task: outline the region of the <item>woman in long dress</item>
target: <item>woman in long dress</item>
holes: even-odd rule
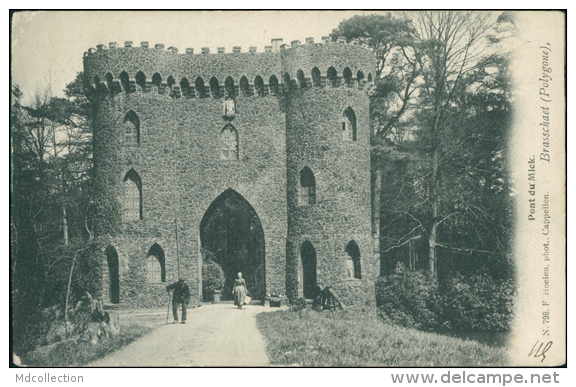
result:
[[[240,271],[237,275],[237,279],[235,279],[234,287],[233,291],[235,303],[235,305],[237,305],[239,309],[242,309],[242,306],[244,302],[247,290],[245,281],[242,277],[242,273]]]

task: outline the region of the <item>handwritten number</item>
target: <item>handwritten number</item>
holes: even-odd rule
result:
[[[539,342],[538,340],[531,350],[528,356],[530,356],[534,353],[534,357],[539,358],[537,357],[542,357],[541,362],[543,362],[546,357],[545,354],[551,347],[554,341],[550,341],[544,345],[544,343],[540,343],[538,347]]]

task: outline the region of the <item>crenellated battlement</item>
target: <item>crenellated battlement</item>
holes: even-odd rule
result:
[[[121,49],[116,42],[110,42],[108,46],[101,44],[85,53],[84,62],[86,81],[89,90],[104,96],[113,96],[119,93],[155,93],[176,98],[214,98],[258,95],[263,96],[316,88],[352,88],[366,90],[372,85],[375,68],[375,57],[371,50],[355,41],[347,42],[342,36],[335,42],[324,36],[321,43],[315,43],[313,38],[306,38],[305,43],[295,40],[288,45],[281,39],[272,39],[271,45],[264,48],[264,52],[258,52],[255,46],[249,47],[248,52],[242,52],[242,47],[235,45],[230,53],[223,47],[218,47],[217,53],[210,53],[209,47],[202,47],[200,52],[196,53],[193,48],[186,48],[185,53],[179,53],[176,47],[165,48],[164,44],[158,43],[151,48],[149,42],[144,41],[136,48],[130,40],[125,42]]]
[[[283,39],[272,39],[272,45],[264,46],[264,52],[271,52],[274,50],[282,49],[287,50],[292,48],[296,48],[304,44],[328,45],[331,44],[346,44],[354,46],[358,46],[371,51],[373,50],[366,44],[362,43],[357,39],[352,39],[348,41],[342,36],[337,38],[337,40],[333,40],[328,36],[323,36],[321,42],[315,43],[313,37],[307,37],[303,43],[299,40],[295,40],[291,41],[290,45],[286,44],[282,44]],[[110,42],[107,47],[105,44],[99,44],[94,48],[90,48],[83,56],[89,55],[101,50],[111,50],[134,49],[140,48],[145,49],[151,49],[148,41],[140,41],[140,47],[135,47],[132,41],[125,41],[123,47],[119,47],[117,42]],[[201,51],[195,53],[198,55],[210,54],[210,49],[202,46]],[[154,44],[154,49],[159,50],[165,50],[165,45],[161,43]],[[167,52],[178,54],[178,48],[171,46],[166,49]],[[242,46],[233,46],[232,53],[242,53]],[[185,55],[194,55],[194,48],[185,48]],[[256,46],[250,46],[248,50],[243,52],[256,53],[258,51]],[[217,54],[222,54],[226,53],[225,47],[218,47]],[[273,45],[277,41],[277,46]]]

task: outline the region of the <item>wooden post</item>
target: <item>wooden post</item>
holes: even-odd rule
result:
[[[180,267],[179,250],[179,246],[178,227],[178,222],[176,217],[175,220],[175,227],[176,245],[177,265],[177,269],[178,279],[180,279]]]

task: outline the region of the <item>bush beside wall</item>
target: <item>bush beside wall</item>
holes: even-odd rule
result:
[[[459,274],[439,282],[436,278],[431,277],[425,272],[408,270],[400,262],[391,275],[378,278],[376,282],[376,301],[380,317],[387,323],[420,329],[432,329],[454,331],[481,331],[500,332],[509,330],[513,315],[515,288],[513,280],[496,280],[484,273],[465,277]]]

